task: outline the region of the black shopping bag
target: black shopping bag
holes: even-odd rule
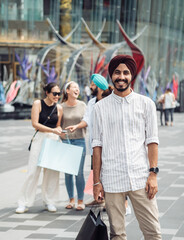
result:
[[[108,240],[107,228],[105,224],[102,220],[100,214],[100,210],[99,212],[97,216],[97,218],[91,209],[85,220],[76,238],[76,240]]]

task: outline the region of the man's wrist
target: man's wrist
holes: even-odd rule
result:
[[[102,183],[99,181],[95,183],[94,182],[93,186],[96,186]]]
[[[159,168],[157,167],[151,167],[149,170],[150,173],[158,174],[159,170]]]
[[[149,172],[149,176],[153,177],[157,177],[157,174],[153,172]]]

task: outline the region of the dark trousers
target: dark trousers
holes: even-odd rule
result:
[[[166,121],[165,110],[164,109],[160,109],[160,124],[163,125],[163,114],[164,116],[165,123],[166,125]]]
[[[169,108],[171,109],[165,109],[165,117],[166,123],[169,122],[169,116],[170,114],[171,122],[173,122],[173,116],[174,108]]]

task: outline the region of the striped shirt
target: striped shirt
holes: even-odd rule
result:
[[[125,97],[120,97],[113,93],[95,104],[93,119],[93,140],[92,147],[98,146],[102,146],[102,154],[101,179],[105,192],[121,192],[134,191],[145,187],[147,178],[149,173],[149,163],[146,146],[151,143],[159,143],[158,136],[156,108],[154,102],[149,98],[132,91],[130,94]]]

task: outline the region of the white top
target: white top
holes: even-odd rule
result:
[[[84,90],[87,96],[90,96],[91,95],[91,91],[89,87],[90,86],[85,86],[85,89]]]
[[[158,136],[156,109],[154,102],[149,98],[139,94],[131,92],[127,97],[119,97],[113,93],[95,104],[93,116],[93,140],[92,147],[98,146],[102,146],[102,156],[101,179],[105,192],[119,192],[134,191],[145,187],[147,178],[149,173],[149,163],[146,146],[151,143],[159,143]]]
[[[170,109],[175,107],[175,98],[173,93],[169,92],[165,94],[165,100],[164,101],[165,105],[165,109]]]
[[[96,101],[96,97],[93,98],[88,102],[86,111],[82,120],[86,122],[88,126],[89,134],[89,146],[91,154],[91,155],[93,154],[92,143],[92,122],[93,116],[92,118],[93,111]]]

